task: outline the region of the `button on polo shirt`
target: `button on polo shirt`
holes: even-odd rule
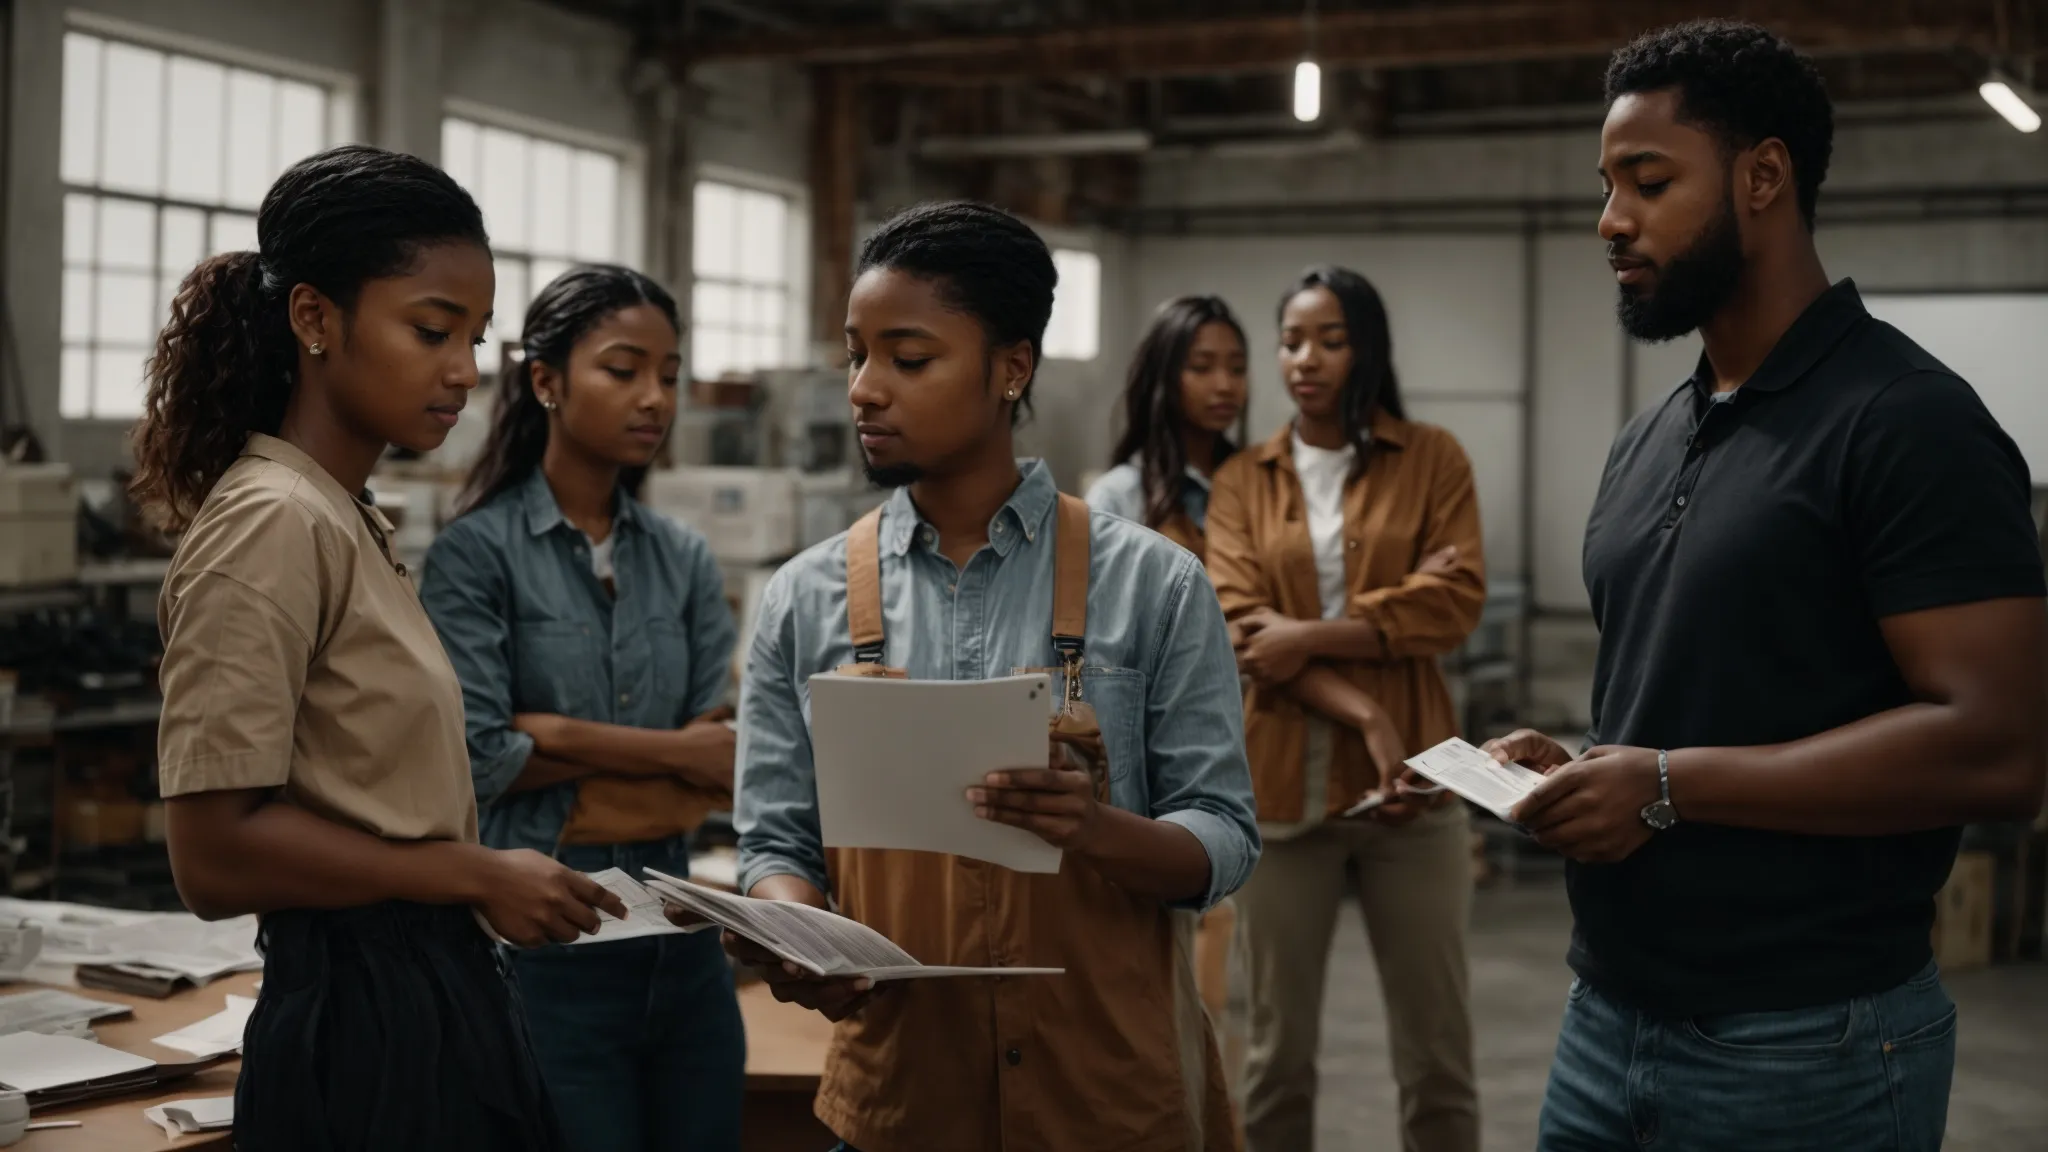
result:
[[[1717,400],[1705,358],[1691,379],[1623,430],[1611,452],[1587,530],[1583,566],[1601,638],[1595,676],[1592,742],[1655,748],[1756,746],[1802,739],[1914,701],[1879,631],[1883,617],[1988,599],[2045,595],[2025,460],[1968,385],[1903,334],[1870,316],[1847,280],[1816,299],[1740,389]],[[1570,963],[1591,985],[1641,1008],[1678,1015],[1786,1009],[1847,999],[1898,985],[1929,961],[1933,901],[1957,850],[1956,829],[1877,837],[1810,836],[1684,823],[1677,824],[1618,865],[1567,865],[1575,923]],[[1919,766],[1938,788],[1944,764]]]

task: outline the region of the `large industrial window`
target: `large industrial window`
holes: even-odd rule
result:
[[[791,231],[794,213],[789,197],[709,180],[695,185],[693,231],[692,374],[695,379],[714,379],[725,373],[786,366],[793,359],[793,322],[797,309],[792,290]]]
[[[1044,356],[1049,359],[1093,361],[1099,353],[1100,329],[1100,260],[1095,254],[1081,250],[1055,249],[1052,254],[1058,279],[1053,306],[1043,343]]]
[[[497,280],[491,350],[479,356],[486,372],[497,366],[501,342],[519,338],[525,312],[535,294],[574,263],[619,261],[625,259],[619,224],[626,211],[624,161],[613,153],[568,145],[537,136],[452,117],[443,122],[442,166],[479,200],[492,242]]]
[[[319,85],[74,31],[65,36],[61,171],[65,187],[60,412],[66,418],[130,419],[142,413],[143,370],[177,287],[191,267],[210,254],[256,248],[256,211],[271,182],[289,165],[331,143],[331,93]]]

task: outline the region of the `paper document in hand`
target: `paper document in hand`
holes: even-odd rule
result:
[[[587,874],[596,882],[620,897],[627,910],[627,917],[622,920],[599,908],[600,928],[595,934],[579,936],[572,944],[600,943],[678,933],[684,930],[667,921],[660,898],[620,869],[613,868]]]
[[[1405,761],[1416,772],[1490,811],[1503,820],[1513,823],[1510,812],[1544,780],[1543,775],[1519,764],[1500,764],[1484,751],[1461,739],[1452,738]]]
[[[947,976],[995,976],[1060,975],[1064,969],[1038,968],[926,966],[874,929],[828,911],[795,902],[754,899],[726,893],[647,869],[648,887],[664,900],[762,946],[784,960],[820,977],[865,977],[877,981]]]
[[[1022,872],[1051,873],[1059,871],[1062,851],[1023,829],[979,819],[964,792],[983,783],[989,771],[1045,767],[1049,759],[1050,685],[1044,674],[964,681],[927,681],[821,674],[810,677],[812,748],[822,841],[828,847],[925,851],[977,859]]]

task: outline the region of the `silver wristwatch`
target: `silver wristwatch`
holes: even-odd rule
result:
[[[1661,831],[1672,827],[1679,819],[1670,797],[1668,751],[1659,749],[1658,754],[1659,798],[1641,810],[1640,817],[1653,830]]]

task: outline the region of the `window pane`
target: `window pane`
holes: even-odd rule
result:
[[[756,331],[774,336],[778,338],[785,332],[784,295],[780,289],[753,289],[752,321]]]
[[[614,157],[592,152],[579,152],[575,154],[574,190],[575,218],[572,239],[572,254],[585,260],[610,261],[617,258],[616,233],[619,208],[619,162]]]
[[[196,209],[164,208],[160,219],[159,271],[179,279],[206,255],[204,214]]]
[[[788,278],[784,261],[787,202],[780,197],[758,192],[747,192],[742,195],[739,204],[739,251],[748,278],[757,282],[780,283]]]
[[[105,52],[106,87],[101,117],[104,133],[100,143],[100,185],[154,195],[161,191],[165,62],[162,53],[111,42]]]
[[[500,257],[496,263],[496,293],[492,331],[500,340],[510,340],[519,338],[525,310],[530,301],[528,278],[529,269],[525,261]]]
[[[477,128],[466,121],[447,119],[443,123],[442,142],[442,168],[454,179],[474,196],[478,194],[477,172],[477,155],[479,140]]]
[[[209,255],[215,255],[226,252],[253,251],[259,246],[255,217],[229,213],[219,213],[212,216]]]
[[[138,347],[96,349],[94,356],[94,370],[92,415],[101,418],[132,418],[142,414],[144,393],[143,370],[147,353]]]
[[[153,338],[169,323],[171,306],[183,279],[182,273],[160,275],[157,282],[156,309],[153,324]]]
[[[532,250],[537,253],[558,256],[571,254],[571,153],[567,147],[547,141],[534,141],[532,156]]]
[[[516,134],[492,128],[482,130],[480,186],[477,190],[488,230],[497,245],[518,249],[529,248],[528,191],[530,182],[527,139]]]
[[[92,415],[91,377],[91,352],[83,348],[67,348],[62,352],[60,387],[60,412],[64,418],[85,418]]]
[[[739,271],[736,251],[738,215],[734,188],[711,182],[701,182],[694,188],[693,267],[697,275],[728,279],[736,277]]]
[[[62,108],[62,179],[68,183],[89,184],[97,179],[97,156],[102,74],[102,41],[73,31],[65,36]]]
[[[729,328],[735,323],[736,304],[734,298],[734,289],[724,285],[699,281],[694,287],[692,319],[693,326],[712,328]]]
[[[553,260],[536,260],[531,262],[530,282],[531,296],[537,296],[543,288],[568,270],[572,266],[565,261]]]
[[[137,344],[152,341],[157,332],[152,325],[155,307],[155,278],[148,273],[102,272],[99,277],[95,316],[95,334],[100,341],[122,341]]]
[[[239,207],[257,208],[268,187],[281,170],[276,159],[275,138],[276,82],[270,77],[237,69],[229,74],[227,86],[228,117],[226,202]]]
[[[98,218],[97,263],[104,268],[151,270],[155,265],[155,209],[152,205],[110,198],[100,202]]]
[[[95,216],[96,197],[81,193],[71,193],[65,197],[65,226],[63,259],[67,265],[88,265],[94,258]]]
[[[326,141],[326,95],[321,89],[301,83],[280,81],[278,87],[278,141],[279,153],[275,158],[275,166],[279,174],[292,164],[323,149]]]
[[[698,328],[694,334],[692,344],[693,376],[698,379],[715,379],[731,365],[732,354],[729,334],[723,330],[712,328]]]
[[[63,273],[62,337],[66,342],[89,341],[92,335],[92,288],[94,273],[88,270],[72,269]]]
[[[169,63],[168,142],[166,192],[170,196],[210,203],[218,202],[221,197],[226,70],[216,64],[178,56]]]
[[[1058,278],[1053,308],[1044,345],[1047,358],[1094,360],[1099,350],[1100,300],[1100,261],[1093,253],[1071,250],[1056,250],[1053,254]]]

